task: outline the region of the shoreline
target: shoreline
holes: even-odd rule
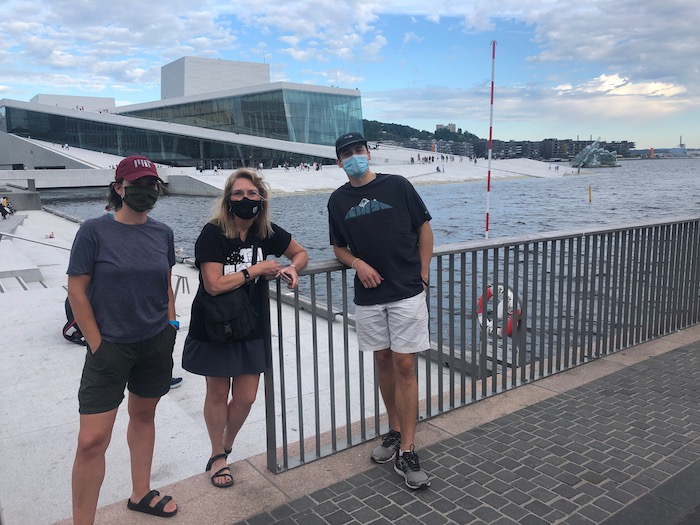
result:
[[[370,162],[370,168],[375,173],[397,174],[403,176],[415,186],[423,186],[440,184],[487,181],[489,173],[487,162],[475,163],[467,161],[434,162],[427,164],[411,164],[407,159],[396,159],[391,163]],[[348,181],[345,171],[336,165],[328,165],[317,171],[279,168],[270,168],[259,171],[270,188],[271,195],[283,196],[325,193],[330,193]],[[569,166],[561,170],[551,170],[551,163],[527,159],[492,160],[491,171],[491,179],[560,178],[576,171]],[[222,174],[211,171],[198,172],[190,177],[222,191],[226,179],[234,170],[227,170]],[[441,168],[440,172],[436,171],[437,167]]]

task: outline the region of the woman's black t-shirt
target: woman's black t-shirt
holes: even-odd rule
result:
[[[211,223],[206,223],[195,244],[195,264],[199,269],[204,262],[217,262],[223,264],[223,274],[226,275],[237,272],[252,266],[255,233],[252,228],[245,242],[239,238],[229,239],[224,236],[220,227]],[[279,258],[287,249],[291,241],[292,235],[274,223],[272,225],[273,233],[270,237],[258,240],[258,249],[257,262],[264,260],[271,254]],[[245,340],[260,339],[264,337],[264,323],[269,321],[269,309],[266,303],[263,307],[265,289],[268,285],[266,278],[262,277],[256,280],[253,301],[260,313],[256,328]],[[200,341],[209,342],[204,326],[204,313],[196,297],[192,305],[189,336]],[[204,293],[201,272],[198,294]]]

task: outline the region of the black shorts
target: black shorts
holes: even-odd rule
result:
[[[79,413],[84,414],[94,414],[107,412],[118,407],[123,399],[125,386],[135,395],[145,398],[158,398],[169,391],[173,365],[172,356],[177,330],[169,324],[162,332],[151,338],[139,342],[124,344],[103,341],[94,353],[88,348],[78,395],[79,401]]]

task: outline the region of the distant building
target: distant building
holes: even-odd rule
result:
[[[547,160],[552,160],[556,159],[565,160],[571,159],[593,141],[583,141],[567,139],[562,140],[551,138],[540,141],[504,141],[496,139],[492,139],[492,158],[496,159],[507,158],[523,158]],[[468,152],[464,155],[486,158],[488,154],[488,139],[476,139],[467,143],[455,142],[450,142],[449,148],[456,154],[457,149]],[[600,145],[609,151],[614,151],[620,156],[629,156],[631,151],[634,147],[634,143],[626,141],[613,142],[607,143],[600,140]],[[430,141],[413,140],[407,147],[430,150]],[[469,148],[465,149],[461,144],[469,144]]]
[[[261,85],[270,84],[270,68],[269,64],[245,62],[186,56],[161,67],[161,99],[167,99],[176,98]]]
[[[52,95],[37,95],[30,103],[0,99],[0,165],[33,165],[30,159],[15,159],[17,152],[9,144],[9,134],[122,156],[142,154],[159,163],[176,166],[212,167],[217,164],[226,169],[242,166],[273,166],[318,161],[333,162],[335,158],[334,143],[337,137],[347,131],[363,131],[361,96],[359,90],[286,83],[270,83],[269,65],[255,63],[183,57],[161,68],[163,100],[128,106],[114,107],[114,100],[97,97],[71,97]]]
[[[581,152],[585,148],[594,142],[593,140],[579,140],[565,139],[561,140],[552,138],[543,140],[540,152],[542,158],[547,160],[554,159],[570,160]],[[616,152],[618,156],[628,157],[630,152],[635,146],[635,142],[622,141],[610,142],[598,141],[600,146],[610,152]]]
[[[453,123],[446,124],[448,125],[438,124],[436,126],[436,131],[440,129],[441,129],[445,128],[454,133],[456,133],[456,125]]]

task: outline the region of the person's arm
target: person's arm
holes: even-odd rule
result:
[[[87,295],[87,290],[91,280],[91,275],[68,275],[68,298],[76,323],[80,329],[91,351],[94,353],[101,343],[102,339],[100,330],[95,319],[93,310]]]
[[[346,247],[341,247],[333,245],[334,254],[339,261],[349,267],[355,270],[360,281],[365,288],[375,288],[383,281],[383,277],[370,265],[355,255]]]
[[[200,270],[205,289],[209,294],[214,296],[231,291],[242,286],[246,283],[245,271],[247,271],[251,279],[263,276],[271,277],[276,276],[280,269],[279,263],[275,260],[264,260],[244,270],[232,273],[227,275],[223,275],[223,263],[215,262],[205,262],[201,263]]]
[[[430,266],[433,254],[434,236],[429,221],[425,221],[418,229],[418,246],[421,262],[421,278],[423,281],[425,287],[427,290],[430,274]]]
[[[231,291],[244,285],[246,281],[245,276],[241,271],[225,275],[223,275],[223,263],[215,262],[203,262],[200,266],[200,270],[203,284],[205,289],[210,295],[214,296]]]
[[[168,320],[173,321],[177,320],[176,313],[175,300],[174,293],[172,287],[172,266],[169,271],[168,284]]]
[[[335,257],[343,264],[354,269],[354,265],[360,258],[355,257],[353,253],[346,247],[340,247],[336,245],[333,245],[333,249]]]
[[[288,288],[293,289],[298,285],[298,272],[304,268],[308,262],[308,255],[306,249],[301,246],[296,240],[292,239],[284,253],[284,256],[290,260],[291,264],[287,267],[280,270],[277,276],[278,277],[283,273],[289,277],[292,281],[288,284]]]

